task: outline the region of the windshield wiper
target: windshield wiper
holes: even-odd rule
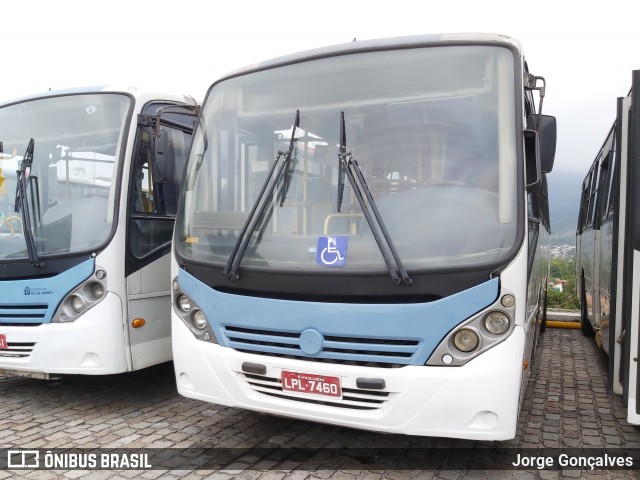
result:
[[[341,112],[340,140],[339,154],[340,158],[338,166],[338,181],[337,212],[340,213],[343,200],[344,189],[345,183],[345,171],[342,160],[341,160],[344,155],[346,155],[346,135],[344,125],[344,112]]]
[[[232,252],[222,273],[224,277],[230,280],[237,280],[240,278],[237,272],[238,267],[245,253],[251,238],[259,223],[263,217],[267,206],[270,202],[274,191],[286,169],[288,170],[296,139],[295,137],[296,131],[299,126],[299,111],[297,109],[291,135],[288,152],[279,151],[275,160],[270,169],[245,223],[233,248]],[[281,200],[283,203],[288,186],[288,182],[284,182]],[[284,161],[280,162],[281,157],[284,157]]]
[[[27,251],[31,264],[35,267],[43,268],[44,264],[40,260],[38,256],[33,233],[27,195],[27,188],[30,181],[32,162],[33,164],[34,140],[35,139],[31,138],[28,145],[19,170],[17,172],[17,185],[15,201],[15,212],[21,214],[23,234],[27,248]],[[26,174],[29,169],[29,176]]]
[[[405,269],[376,205],[361,169],[351,153],[346,149],[346,133],[344,112],[340,114],[340,142],[338,155],[339,163],[338,194],[337,205],[338,211],[340,211],[344,189],[344,176],[346,175],[359,203],[363,213],[381,253],[393,282],[399,284],[411,285],[412,281]],[[400,277],[391,262],[388,251],[390,252],[400,274]],[[382,242],[386,240],[386,245]]]

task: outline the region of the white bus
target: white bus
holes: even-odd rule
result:
[[[577,291],[581,304],[581,327],[584,335],[594,337],[597,345],[608,354],[608,389],[622,396],[628,405],[627,420],[634,424],[640,424],[640,416],[638,371],[640,306],[638,294],[640,286],[640,194],[637,187],[640,183],[640,70],[632,74],[632,87],[627,96],[617,100],[617,116],[601,148],[595,158],[583,182],[576,238],[576,279]]]
[[[356,42],[296,54],[261,63],[221,78],[210,87],[200,114],[185,173],[174,238],[172,339],[178,391],[185,396],[215,403],[308,420],[376,431],[489,440],[512,438],[544,311],[549,260],[546,180],[555,152],[555,118],[537,115],[533,90],[544,93],[544,80],[529,73],[517,41],[503,36],[454,34],[395,38]]]
[[[46,379],[62,374],[111,374],[135,370],[171,360],[170,329],[170,251],[180,181],[195,122],[197,106],[191,97],[134,88],[95,87],[44,93],[0,104],[0,372]]]

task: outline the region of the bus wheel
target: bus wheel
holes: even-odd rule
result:
[[[580,321],[582,334],[586,337],[594,337],[595,333],[589,321],[587,313],[587,309],[586,294],[583,286],[581,294],[581,298],[580,305],[581,303],[580,316]],[[582,283],[584,284],[584,280]]]

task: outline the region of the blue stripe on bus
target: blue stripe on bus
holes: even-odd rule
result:
[[[0,324],[38,324],[51,322],[52,317],[61,301],[67,294],[92,275],[94,271],[94,259],[91,258],[53,277],[4,281],[0,281]]]
[[[499,280],[495,278],[469,289],[439,300],[425,303],[399,304],[358,304],[307,302],[228,294],[212,289],[182,269],[179,274],[180,288],[203,310],[220,345],[241,350],[267,354],[329,360],[423,365],[443,338],[458,325],[496,301],[499,291]],[[303,349],[300,336],[306,331],[311,343],[317,342],[319,346]]]

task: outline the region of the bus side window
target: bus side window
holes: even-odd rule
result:
[[[142,134],[137,156],[132,167],[132,182],[129,243],[131,251],[136,258],[141,258],[150,254],[171,240],[172,222],[164,220],[158,210],[156,186],[150,166],[152,151],[152,136],[150,130],[145,130]]]
[[[608,218],[615,213],[617,207],[615,203],[616,193],[616,184],[615,180],[616,170],[616,150],[617,148],[615,135],[613,135],[612,142],[612,147],[609,156],[609,165],[606,192],[606,201],[603,212],[603,217],[604,219]]]
[[[191,133],[181,129],[162,125],[159,138],[154,138],[153,128],[142,127],[138,152],[133,162],[131,178],[129,249],[134,258],[134,263],[143,264],[166,252],[170,248],[180,183],[191,139]],[[163,166],[153,165],[156,161],[162,161]]]
[[[155,213],[156,211],[153,181],[148,162],[141,158],[139,162],[136,166],[134,174],[134,213],[148,214]]]
[[[151,129],[145,128],[140,137],[141,139],[137,155],[132,166],[131,183],[131,213],[129,239],[130,248],[135,258],[142,258],[150,254],[166,243],[170,241],[172,223],[161,220],[157,206],[156,188],[151,167],[153,149],[152,145],[153,139]]]
[[[156,141],[155,154],[154,162],[157,162],[154,167],[156,171],[160,173],[155,179],[156,199],[158,206],[158,212],[167,215],[175,215],[177,208],[178,192],[178,188],[175,171],[176,158],[173,138],[173,133],[180,133],[170,129],[162,129],[160,136]],[[158,165],[161,161],[163,165]]]
[[[610,154],[609,152],[600,163],[600,172],[598,182],[596,186],[597,190],[596,199],[596,211],[595,213],[596,217],[594,221],[595,225],[598,229],[606,215],[607,187],[609,176]]]

